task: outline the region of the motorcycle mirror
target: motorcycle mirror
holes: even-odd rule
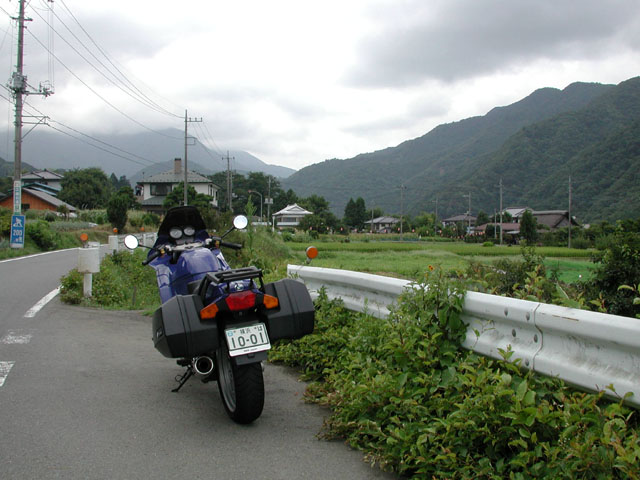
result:
[[[137,238],[133,235],[127,235],[124,239],[124,243],[127,249],[133,250],[139,246],[139,242]]]
[[[246,228],[248,224],[248,220],[246,216],[242,215],[239,215],[234,218],[233,223],[234,227],[239,230],[245,229]]]

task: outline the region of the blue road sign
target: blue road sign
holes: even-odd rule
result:
[[[25,221],[25,215],[12,215],[11,220],[11,233],[10,244],[11,248],[24,248]]]

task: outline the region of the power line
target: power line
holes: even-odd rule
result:
[[[95,95],[112,108],[126,118],[147,130],[162,136],[176,140],[182,140],[182,138],[165,134],[149,127],[127,114],[110,102],[84,81],[54,54],[50,52],[59,63],[72,75]],[[29,31],[30,35],[46,50],[48,51],[46,46],[32,33]]]
[[[101,48],[93,38],[81,24],[63,0],[59,0],[69,15],[75,22],[82,31],[104,57],[131,87],[131,89],[137,91],[140,95],[142,97],[162,113],[178,118],[182,118],[181,115],[176,114],[166,109],[150,98],[135,85],[121,70],[111,59],[105,50]],[[66,24],[56,15],[56,16],[80,43],[91,53],[87,47],[74,35]],[[101,61],[100,63],[116,78],[118,77],[110,71]],[[93,56],[98,60],[97,57]]]
[[[114,86],[133,99],[155,112],[171,116],[175,115],[156,104],[152,102],[147,98],[142,98],[136,93],[129,87],[124,88],[121,84],[117,83],[118,77],[98,58],[90,51],[57,14],[53,13],[59,21],[80,44],[107,72],[113,76],[116,80],[109,77],[87,58],[74,46],[65,38],[46,20],[37,11],[36,13],[46,25],[61,39],[81,58],[99,74]],[[50,54],[53,52],[48,50]]]

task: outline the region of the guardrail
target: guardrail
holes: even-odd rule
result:
[[[468,326],[466,339],[462,346],[478,353],[502,360],[500,351],[513,350],[510,361],[521,359],[521,366],[546,375],[557,377],[577,387],[595,392],[604,391],[607,396],[618,399],[631,392],[626,402],[636,408],[640,407],[640,320],[636,319],[468,291],[464,300],[462,319]],[[348,309],[366,313],[379,318],[385,318],[389,312],[388,307],[412,282],[375,275],[342,270],[294,265],[288,265],[288,274],[303,280],[314,299],[323,287],[329,299],[341,298]]]
[[[108,245],[109,251],[116,252],[120,250],[126,250],[126,247],[124,245],[124,239],[126,235],[110,235],[108,241]],[[157,237],[157,233],[137,233],[132,235],[137,237],[140,244],[148,247],[152,247]]]

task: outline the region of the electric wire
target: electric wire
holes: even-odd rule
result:
[[[46,125],[56,131],[102,151],[126,160],[146,167],[154,164],[154,161],[125,150],[88,134],[82,132],[61,122],[52,119],[35,107],[27,102],[25,102],[25,107],[32,109],[40,115],[33,115],[33,112],[27,111],[30,116],[47,118],[49,122],[55,123],[81,136],[105,146],[103,147],[92,143],[80,137],[64,131],[47,123]],[[106,147],[119,151],[128,156],[128,157],[112,151],[103,148]],[[10,103],[13,101],[0,93],[0,97]],[[142,162],[129,157],[134,157],[144,161]],[[6,89],[3,85],[2,87]]]
[[[59,57],[52,53],[54,57],[68,72],[88,89],[105,103],[117,112],[134,123],[147,130],[162,136],[176,140],[182,140],[182,138],[169,135],[149,127],[129,115],[111,103],[83,80],[63,62],[61,61]],[[31,32],[27,30],[33,39],[34,38],[46,51],[46,46]]]
[[[157,112],[157,113],[173,115],[160,107],[153,104],[148,100],[140,97],[131,92],[128,86],[128,90],[104,73],[104,72],[88,59],[74,46],[65,38],[50,24],[40,14],[36,12],[42,21],[46,23],[55,34],[63,41],[81,58],[99,74],[114,86],[133,99],[145,106]],[[69,32],[101,66],[107,70],[112,75],[117,78],[100,59],[95,56],[67,26],[57,15],[56,16]],[[50,56],[51,54],[51,50],[49,50]]]
[[[113,67],[131,87],[131,88],[139,93],[147,101],[156,108],[167,115],[182,119],[182,116],[174,113],[166,109],[150,98],[131,81],[111,59],[105,50],[101,48],[93,38],[81,24],[63,0],[59,0],[69,15],[74,21],[91,42]],[[67,25],[56,15],[56,16],[65,26],[70,31],[71,31]],[[78,39],[78,40],[89,52],[89,49]]]

